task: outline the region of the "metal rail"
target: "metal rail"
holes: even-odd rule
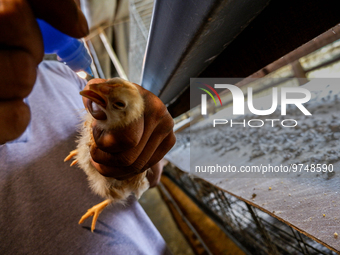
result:
[[[239,1],[219,0],[191,1],[175,0],[169,1],[157,0],[155,4],[143,71],[142,86],[159,96],[164,103],[168,104],[175,98],[189,85],[189,81],[191,77],[197,77],[229,44],[266,6],[270,0],[259,0],[255,1],[251,0]]]
[[[98,27],[99,33],[99,35],[110,58],[117,72],[120,77],[126,80],[128,80],[127,76],[115,52],[112,47],[111,43],[110,43],[104,30],[100,27],[99,29]]]
[[[180,215],[182,219],[186,224],[189,228],[195,235],[202,245],[206,252],[210,255],[212,255],[212,253],[207,246],[204,241],[200,236],[196,230],[192,225],[190,222],[182,212],[180,208],[166,189],[162,183],[159,183],[159,187],[164,195],[165,195],[170,202],[174,207],[176,210]]]

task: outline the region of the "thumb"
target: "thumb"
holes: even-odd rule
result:
[[[73,37],[80,38],[86,36],[89,32],[87,23],[86,19],[84,15],[78,7],[74,0],[59,0],[55,1],[37,0],[28,0],[29,3],[36,17],[44,20],[55,28],[64,33],[68,35]]]

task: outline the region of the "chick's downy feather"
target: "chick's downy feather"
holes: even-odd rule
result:
[[[125,180],[119,180],[101,175],[94,167],[91,163],[90,147],[95,143],[92,133],[92,123],[96,118],[96,127],[102,130],[110,130],[123,127],[131,123],[141,117],[144,111],[144,101],[136,86],[129,82],[119,78],[113,78],[104,83],[90,85],[88,90],[84,90],[80,92],[81,95],[90,99],[88,105],[88,110],[84,118],[84,122],[81,128],[76,151],[72,151],[65,161],[75,156],[75,159],[71,165],[77,163],[80,168],[86,173],[91,189],[97,194],[106,199],[105,201],[91,208],[81,219],[79,223],[81,223],[87,218],[93,215],[92,228],[92,232],[95,227],[95,224],[99,214],[108,204],[117,202],[124,203],[127,198],[133,193],[138,199],[149,186],[149,183],[146,177],[146,171]]]

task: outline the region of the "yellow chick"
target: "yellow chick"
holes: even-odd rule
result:
[[[77,164],[86,173],[91,189],[97,194],[105,198],[105,200],[89,209],[80,219],[79,224],[83,223],[88,217],[93,216],[91,229],[92,233],[99,215],[105,207],[113,202],[115,203],[119,202],[124,203],[131,194],[135,195],[137,199],[149,188],[149,183],[146,177],[147,170],[126,180],[119,180],[101,175],[93,166],[90,161],[91,157],[90,152],[91,145],[95,143],[93,138],[91,125],[94,117],[87,111],[80,133],[77,149],[73,151],[66,157],[64,161],[70,160],[73,156],[75,159],[70,166]],[[97,121],[97,127],[104,130],[110,130],[127,125],[141,117],[144,111],[144,103],[143,99],[135,85],[127,81],[120,78],[114,78],[103,83],[90,85],[88,90],[84,90],[79,93],[91,100],[89,106]]]

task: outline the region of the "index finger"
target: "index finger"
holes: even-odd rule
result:
[[[73,37],[80,38],[85,36],[89,33],[86,19],[84,15],[77,5],[74,0],[60,0],[56,1],[36,0],[28,0],[31,6],[36,17],[44,20],[60,31],[64,33]]]

